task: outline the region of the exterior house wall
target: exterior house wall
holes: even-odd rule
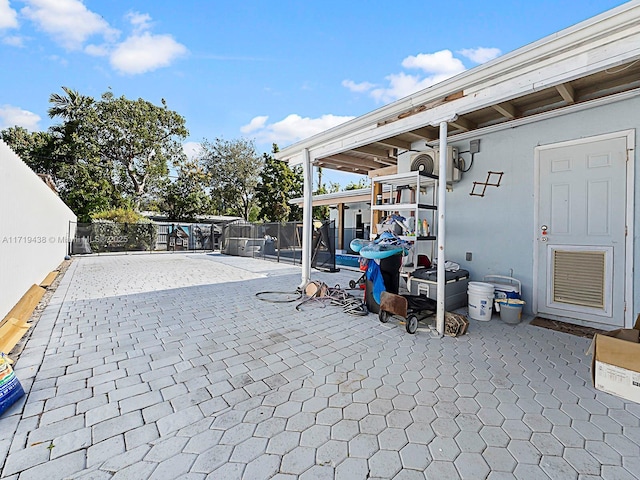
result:
[[[70,222],[76,222],[76,216],[66,205],[4,142],[0,141],[0,318],[1,320],[34,283],[38,284],[63,261],[67,251]]]
[[[476,138],[481,139],[481,150],[476,154],[473,166],[447,195],[446,240],[446,258],[460,263],[462,267],[470,271],[471,279],[478,281],[488,274],[509,275],[521,279],[526,309],[530,314],[533,295],[535,233],[534,228],[534,150],[536,146],[550,144],[636,128],[636,143],[640,129],[640,96],[631,99],[491,133],[482,133],[460,142],[450,142],[461,151],[469,150],[469,141]],[[474,182],[485,182],[488,171],[504,171],[500,187],[487,187],[485,197],[470,196]],[[640,237],[639,188],[636,181],[635,190],[634,223],[635,223],[634,242]],[[640,251],[634,250],[634,283],[640,281]],[[640,293],[634,293],[634,318],[640,309]],[[635,168],[638,164],[638,154],[631,153]],[[472,252],[472,262],[465,261],[466,252]],[[468,164],[471,155],[461,155]]]
[[[344,225],[340,227],[344,229],[344,241],[343,250],[348,250],[349,243],[355,237],[356,219],[356,214],[361,214],[365,232],[370,231],[369,225],[370,225],[371,212],[370,207],[366,202],[344,202],[348,207],[344,212]],[[339,226],[338,217],[338,209],[333,207],[330,211],[330,220],[335,222],[335,226]],[[338,232],[336,229],[336,240],[338,237]]]

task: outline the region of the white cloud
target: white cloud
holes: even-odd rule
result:
[[[496,58],[502,54],[501,50],[497,48],[491,48],[480,47],[472,49],[464,49],[457,52],[474,62],[480,64],[487,62]]]
[[[132,34],[122,42],[117,42],[121,32],[111,27],[103,17],[87,8],[82,0],[23,0],[27,5],[20,12],[52,37],[54,41],[69,50],[82,50],[88,55],[96,57],[108,57],[112,67],[120,73],[129,74],[140,74],[168,66],[176,59],[187,53],[187,47],[177,42],[170,34],[153,34],[149,31],[152,25],[152,20],[149,14],[132,11],[125,16],[132,28]],[[2,18],[3,7],[8,8],[8,0],[0,0],[0,18]],[[103,42],[87,43],[89,39],[98,36]],[[18,40],[14,39],[12,44],[18,44]],[[9,39],[3,39],[4,43],[9,43]]]
[[[146,30],[150,28],[151,18],[149,14],[144,14],[137,12],[131,12],[126,15],[126,17],[130,22],[135,29],[136,32],[141,32]]]
[[[357,83],[349,79],[347,79],[342,81],[342,85],[351,91],[357,93],[363,93],[369,91],[375,87],[375,84],[368,82],[363,82]]]
[[[12,105],[4,105],[0,107],[0,129],[17,126],[23,127],[30,131],[34,131],[38,130],[38,124],[41,119],[41,117],[36,114]]]
[[[240,130],[242,133],[247,134],[263,128],[268,120],[268,116],[256,116],[251,120],[249,124],[242,126]]]
[[[95,35],[100,35],[107,40],[114,41],[120,33],[111,27],[101,16],[87,9],[81,0],[25,0],[28,5],[21,10],[21,13],[38,25],[42,30],[46,32],[58,43],[68,50],[80,50],[86,40]]]
[[[9,0],[0,0],[0,29],[18,28],[17,12],[10,7]]]
[[[387,103],[412,94],[452,77],[464,71],[466,67],[460,59],[455,57],[451,51],[447,49],[432,53],[421,53],[404,58],[401,64],[404,69],[417,69],[422,72],[415,74],[410,74],[403,71],[385,76],[387,84],[383,86],[377,86],[369,82],[356,83],[350,80],[343,80],[342,85],[353,92],[360,93],[366,92],[379,103]],[[457,53],[477,63],[490,60],[501,54],[500,50],[496,48],[487,48],[482,47],[474,49],[464,49]]]
[[[67,59],[64,58],[57,55],[52,55],[48,57],[49,59],[50,60],[59,64],[66,67],[67,65],[68,67],[68,63]]]
[[[2,43],[10,46],[17,47],[23,47],[24,45],[24,38],[20,36],[8,36],[2,38]]]
[[[200,153],[202,146],[200,142],[187,142],[183,144],[183,150],[184,152],[190,160],[193,159]]]
[[[89,55],[98,57],[105,56],[109,55],[111,49],[110,45],[106,44],[97,45],[95,44],[89,44],[84,48],[84,52]]]
[[[266,117],[256,117],[244,128],[254,124],[254,120],[257,125],[261,120],[256,121],[256,119],[265,119],[260,128],[253,130],[256,141],[263,143],[267,143],[288,144],[314,135],[336,126],[354,118],[350,116],[338,116],[330,114],[324,115],[318,118],[302,117],[296,114],[291,114],[282,120],[271,124],[266,123]]]
[[[452,76],[465,70],[463,63],[459,59],[455,58],[450,50],[444,50],[429,54],[421,53],[415,56],[407,56],[402,62],[402,66],[406,68],[417,68],[422,70],[427,73],[446,75]]]
[[[140,74],[170,65],[175,59],[186,54],[187,50],[185,46],[175,41],[171,35],[154,35],[148,32],[145,32],[139,35],[134,35],[128,38],[123,42],[119,44],[111,54],[110,59],[111,66],[122,73],[129,74]]]
[[[381,103],[388,103],[416,92],[433,84],[431,77],[421,79],[418,75],[408,75],[405,73],[402,72],[389,75],[385,77],[389,82],[389,86],[372,89],[370,95],[377,101]]]

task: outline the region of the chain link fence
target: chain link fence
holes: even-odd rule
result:
[[[222,230],[221,252],[225,254],[298,264],[302,263],[302,241],[303,231],[302,222],[268,223],[235,222],[227,225]],[[335,271],[335,226],[334,222],[314,222],[312,246],[312,266],[316,268]]]
[[[107,221],[98,221],[91,223],[70,223],[70,254],[91,254],[100,253],[145,251],[149,252],[160,251],[212,251],[219,248],[219,241],[222,230],[221,226],[213,223],[200,223],[156,222],[132,224]]]
[[[234,222],[223,226],[215,223],[199,223],[157,222],[134,224],[120,223],[109,221],[96,221],[92,223],[71,223],[69,228],[70,246],[70,254],[94,254],[118,252],[207,251],[219,250],[224,254],[249,257],[296,264],[302,264],[302,239],[303,231],[302,222],[274,223],[260,223]],[[312,267],[332,271],[336,271],[335,238],[335,222],[314,222],[312,242]]]

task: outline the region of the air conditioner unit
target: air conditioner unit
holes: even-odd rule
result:
[[[430,174],[439,175],[439,149],[429,149],[422,152],[413,153],[410,155],[409,168],[410,171],[423,171]],[[462,172],[458,167],[458,149],[450,146],[447,149],[447,183],[457,182],[461,180],[462,176]]]

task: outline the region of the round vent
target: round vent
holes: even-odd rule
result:
[[[431,154],[424,153],[415,156],[412,161],[410,167],[412,171],[418,171],[425,172],[429,174],[433,174],[435,164],[434,159]]]

